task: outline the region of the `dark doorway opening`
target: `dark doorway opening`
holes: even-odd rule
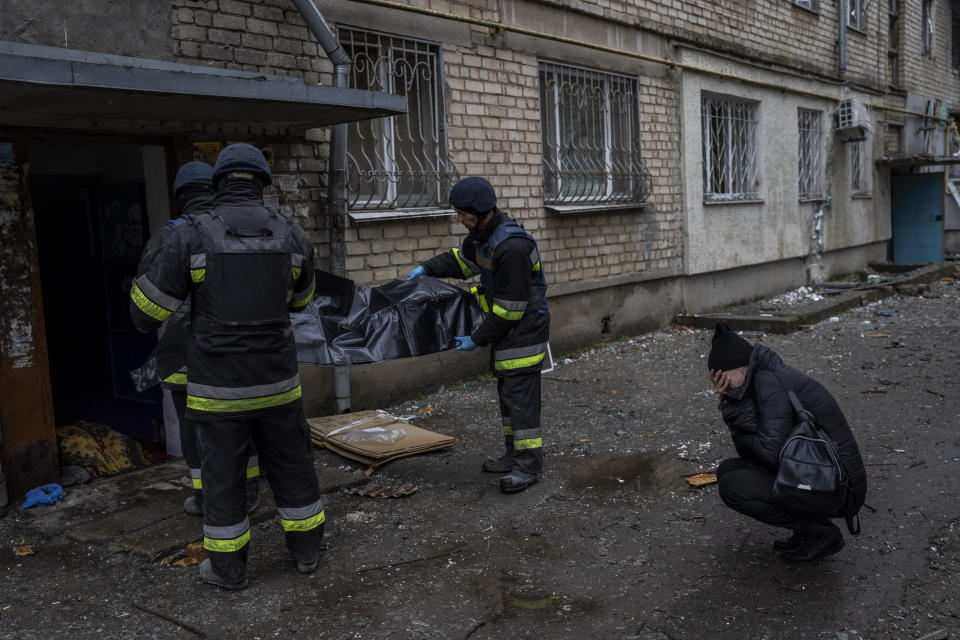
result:
[[[129,318],[129,288],[150,229],[144,175],[143,146],[134,144],[88,144],[49,141],[29,144],[30,186],[37,236],[41,284],[56,425],[61,426],[81,420],[105,425],[139,440],[155,442],[163,440],[162,395],[157,387],[138,394],[128,373],[143,364],[155,345],[155,337],[139,334]]]

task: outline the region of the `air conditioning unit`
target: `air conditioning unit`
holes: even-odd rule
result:
[[[856,99],[850,98],[841,101],[834,113],[834,134],[837,141],[846,143],[865,140],[870,129],[869,115],[865,106]]]

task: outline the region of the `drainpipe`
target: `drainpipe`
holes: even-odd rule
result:
[[[330,271],[337,276],[345,277],[345,239],[346,193],[347,137],[347,124],[331,125],[328,167],[328,202]],[[334,87],[349,88],[351,59],[344,49],[312,0],[293,0],[294,4],[334,66]],[[333,372],[334,402],[335,414],[350,412],[350,398],[349,367],[336,366]]]
[[[849,17],[848,12],[848,5],[847,0],[839,0],[838,5],[839,18],[838,37],[838,72],[841,77],[845,74],[847,65],[846,60],[846,30]]]

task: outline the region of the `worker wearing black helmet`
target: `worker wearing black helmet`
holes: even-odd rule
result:
[[[500,480],[500,489],[507,493],[521,491],[537,482],[543,465],[543,447],[540,422],[541,396],[540,376],[549,336],[549,314],[545,295],[546,283],[536,242],[520,225],[497,207],[496,193],[488,181],[478,176],[458,181],[449,194],[449,203],[456,210],[458,220],[469,232],[460,247],[434,257],[412,270],[408,279],[424,275],[440,278],[469,278],[480,275],[482,290],[478,290],[485,313],[485,320],[471,335],[457,337],[459,351],[470,351],[479,346],[491,345],[491,370],[496,377],[505,446],[505,455],[487,458],[482,467],[487,472],[505,474]]]
[[[302,227],[262,206],[262,188],[272,182],[271,171],[259,149],[243,143],[226,146],[215,164],[212,177],[216,193],[211,213],[175,230],[146,274],[136,279],[131,291],[133,319],[139,328],[152,329],[174,312],[188,295],[192,295],[191,321],[194,338],[187,353],[187,419],[195,423],[201,455],[204,490],[204,545],[209,557],[199,567],[202,580],[230,590],[247,587],[246,563],[250,536],[244,489],[248,447],[254,441],[274,493],[288,548],[299,572],[310,573],[317,568],[325,516],[314,466],[313,451],[302,410],[301,389],[289,313],[304,309],[314,290],[314,251]]]
[[[186,364],[186,350],[190,337],[189,304],[188,299],[161,329],[162,337],[154,353],[162,386],[169,390],[178,422],[182,454],[188,466],[194,491],[184,502],[184,511],[189,515],[202,515],[202,482],[201,465],[195,430],[185,418],[187,373]],[[145,274],[167,238],[176,228],[193,217],[208,215],[214,199],[212,180],[213,167],[203,162],[192,161],[180,166],[175,177],[173,190],[181,216],[168,221],[152,234],[145,247],[138,266],[137,276]],[[252,511],[259,505],[258,458],[253,446],[248,461],[246,474],[247,480],[246,487],[248,511]]]

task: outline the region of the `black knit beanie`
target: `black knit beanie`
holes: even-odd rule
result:
[[[712,339],[711,349],[707,362],[709,370],[720,370],[725,371],[747,366],[753,348],[752,344],[731,330],[729,326],[722,322],[717,322],[715,326],[715,332]]]
[[[456,208],[481,217],[496,207],[497,200],[495,191],[491,184],[485,179],[480,177],[468,177],[457,182],[451,190],[448,199],[450,205]]]

